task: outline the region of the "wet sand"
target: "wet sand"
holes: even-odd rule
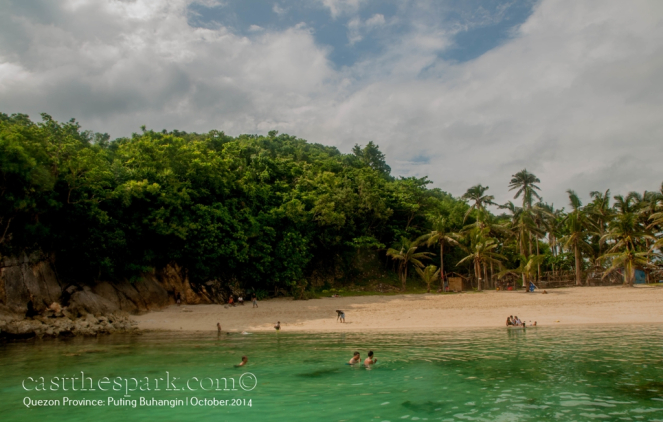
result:
[[[290,298],[275,299],[260,301],[258,308],[252,308],[251,301],[233,308],[222,305],[175,305],[132,318],[145,330],[209,331],[216,332],[216,323],[220,322],[224,331],[259,331],[272,330],[275,323],[280,320],[283,331],[367,331],[386,330],[403,331],[414,330],[418,331],[450,328],[493,327],[504,326],[508,315],[516,315],[529,323],[536,321],[541,326],[584,324],[626,324],[663,323],[663,287],[638,286],[633,288],[613,287],[579,287],[548,290],[548,294],[503,291],[467,292],[456,294],[428,294],[385,296],[365,296],[315,299],[306,301],[295,301]],[[336,308],[346,312],[346,324],[337,322]]]

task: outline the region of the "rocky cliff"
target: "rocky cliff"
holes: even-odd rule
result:
[[[54,258],[38,253],[34,254],[0,258],[0,329],[6,335],[27,336],[31,333],[38,335],[79,334],[94,334],[101,332],[125,331],[132,329],[126,314],[137,314],[160,308],[174,303],[178,292],[184,304],[213,303],[212,296],[208,291],[214,292],[215,283],[208,283],[208,287],[193,288],[184,270],[175,264],[171,264],[160,270],[146,274],[133,283],[126,280],[115,282],[101,281],[83,285],[66,283],[58,277]],[[34,315],[26,320],[30,300],[34,309]]]

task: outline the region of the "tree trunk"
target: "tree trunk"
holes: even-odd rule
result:
[[[481,274],[480,265],[479,261],[475,260],[475,275],[477,279],[477,291],[481,291],[482,289],[480,276]]]
[[[484,277],[483,279],[486,284],[486,288],[490,288],[490,283],[488,282],[487,273],[487,266],[485,262],[483,264],[483,271]]]
[[[404,267],[403,277],[402,280],[402,290],[405,291],[406,289],[406,284],[408,267],[407,264]]]
[[[537,283],[540,282],[541,274],[540,262],[537,260]],[[539,251],[538,236],[536,239],[536,250],[537,258],[539,257]]]
[[[520,239],[519,243],[520,249],[520,253],[524,258],[525,254],[524,245],[524,241],[523,237],[524,233],[522,231],[520,234]],[[524,288],[526,285],[526,277],[525,273],[522,273],[522,284]],[[516,290],[517,286],[514,280],[514,290],[515,288]]]
[[[582,285],[581,275],[580,258],[580,252],[577,243],[574,246],[576,277],[576,285],[580,286],[581,285]]]
[[[444,271],[443,252],[444,242],[442,239],[440,242],[440,267],[441,287],[441,288],[444,293]]]
[[[495,289],[494,279],[493,281],[494,271],[493,263],[491,260],[490,267],[490,284],[491,288]]]

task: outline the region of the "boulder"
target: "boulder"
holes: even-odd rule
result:
[[[152,277],[146,277],[140,279],[134,283],[134,287],[138,292],[140,296],[145,303],[147,310],[157,308],[164,307],[172,302],[166,289]]]
[[[74,292],[71,297],[67,311],[73,315],[85,315],[89,314],[98,316],[111,313],[120,310],[117,305],[105,298],[96,294],[90,289],[86,287],[82,290]]]

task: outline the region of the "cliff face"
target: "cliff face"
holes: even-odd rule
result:
[[[91,314],[99,316],[120,312],[135,314],[160,308],[175,302],[175,294],[180,293],[183,303],[195,304],[202,303],[212,303],[212,299],[205,287],[195,290],[191,285],[185,271],[175,264],[170,264],[164,268],[153,273],[146,274],[134,283],[125,280],[118,282],[101,281],[90,286],[66,285],[58,278],[54,261],[51,257],[34,254],[29,256],[24,254],[18,257],[1,257],[0,262],[0,313],[18,315],[26,315],[28,301],[32,298],[35,311],[40,314],[54,311],[49,309],[54,302],[64,308],[63,312],[75,317]]]

